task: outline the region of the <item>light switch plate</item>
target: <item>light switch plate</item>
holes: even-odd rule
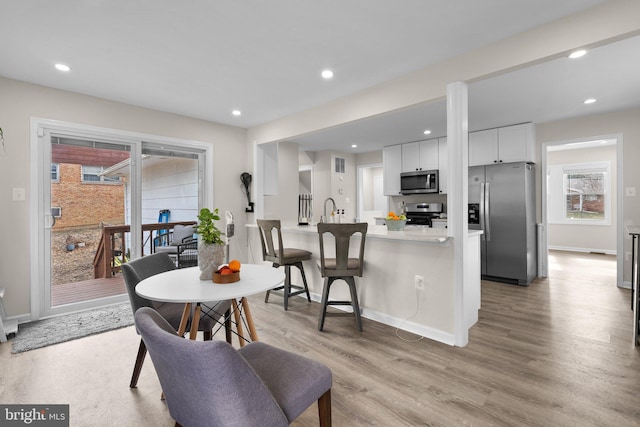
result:
[[[26,197],[26,193],[24,188],[13,188],[13,196],[12,194],[13,201],[24,201]]]
[[[628,197],[635,197],[636,195],[636,188],[634,187],[626,187],[625,190],[625,196]]]

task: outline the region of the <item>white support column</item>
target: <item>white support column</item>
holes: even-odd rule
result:
[[[465,272],[465,259],[467,255],[468,241],[468,141],[468,92],[466,82],[455,82],[447,85],[447,116],[448,190],[447,195],[448,233],[454,240],[454,327],[455,345],[462,347],[468,343],[468,329],[465,319],[465,301],[464,294]]]

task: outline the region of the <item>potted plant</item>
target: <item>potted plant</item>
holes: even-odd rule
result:
[[[211,280],[215,271],[224,263],[224,242],[222,238],[223,233],[216,226],[214,222],[220,220],[219,211],[217,208],[212,212],[209,208],[202,208],[199,213],[198,218],[199,222],[196,228],[199,240],[198,249],[198,265],[201,271],[200,280]]]

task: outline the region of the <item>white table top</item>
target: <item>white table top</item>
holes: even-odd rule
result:
[[[252,295],[274,288],[284,281],[285,275],[283,269],[277,269],[267,265],[243,264],[240,269],[240,281],[228,284],[218,284],[208,280],[199,280],[200,272],[198,267],[178,269],[155,275],[141,281],[135,288],[137,294],[150,300],[163,302],[192,303],[226,300]]]

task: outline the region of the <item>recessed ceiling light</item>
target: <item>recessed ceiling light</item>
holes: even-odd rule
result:
[[[577,50],[571,53],[569,56],[570,59],[575,59],[579,58],[583,56],[587,53],[587,51],[583,49],[579,50]]]
[[[55,64],[55,66],[57,70],[66,72],[70,71],[71,68],[67,65],[59,63]]]
[[[325,79],[331,79],[334,75],[333,71],[328,69],[322,71],[321,76]]]
[[[241,114],[242,114],[240,110],[233,110],[232,113],[232,115],[237,116],[241,116]]]
[[[585,100],[582,102],[585,104],[592,104],[596,102],[596,99],[594,98],[590,98]]]
[[[428,129],[423,132],[426,136],[427,135],[431,134],[431,130]]]
[[[357,148],[357,144],[353,144],[352,143],[351,148]]]

